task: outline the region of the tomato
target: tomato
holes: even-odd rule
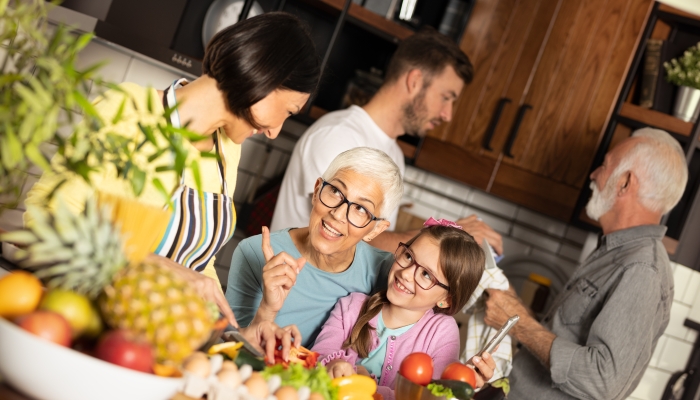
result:
[[[476,384],[476,380],[475,371],[471,368],[461,363],[457,362],[453,362],[446,367],[441,375],[441,379],[454,380],[465,382],[469,384],[474,388]]]
[[[402,376],[410,381],[420,385],[425,386],[430,383],[433,373],[433,360],[428,354],[420,352],[409,354],[401,363],[400,369],[399,371]]]

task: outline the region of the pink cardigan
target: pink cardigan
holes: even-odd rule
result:
[[[433,379],[439,378],[445,368],[449,363],[458,361],[460,346],[460,340],[458,327],[453,317],[442,314],[435,314],[431,309],[408,331],[388,342],[386,354],[378,390],[385,400],[394,400],[394,395],[393,391],[395,378],[403,359],[413,352],[425,352],[432,357],[434,364]],[[313,346],[313,350],[320,353],[320,362],[324,365],[336,358],[342,358],[354,366],[358,358],[358,353],[350,349],[342,350],[342,344],[351,332],[363,303],[368,296],[361,293],[352,293],[338,301],[329,318],[324,325]],[[378,347],[379,341],[376,331],[372,331],[372,349]],[[372,327],[377,327],[378,315],[369,322]]]

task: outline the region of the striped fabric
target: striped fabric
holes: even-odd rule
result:
[[[214,193],[204,192],[200,194],[197,190],[182,184],[176,191],[171,200],[175,207],[165,234],[154,252],[159,255],[169,258],[185,267],[200,271],[204,270],[208,262],[233,235],[236,217],[233,199],[229,197],[225,177],[225,156],[220,141],[221,130],[219,130],[213,135],[216,151],[219,156],[218,167],[219,174],[222,184],[222,193]],[[166,92],[164,98],[164,106],[168,109],[168,103],[175,105],[174,89],[186,82],[178,79]],[[179,127],[179,117],[176,111],[171,114],[171,122],[174,126]]]

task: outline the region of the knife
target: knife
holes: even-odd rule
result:
[[[234,341],[238,342],[243,343],[243,347],[249,351],[252,355],[258,358],[264,358],[264,355],[253,346],[243,335],[239,330],[239,329],[230,324],[228,324],[224,330],[222,336],[225,341]]]

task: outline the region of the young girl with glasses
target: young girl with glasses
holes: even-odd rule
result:
[[[447,220],[436,221],[431,217],[420,232],[405,244],[401,243],[395,253],[395,261],[389,272],[387,288],[369,297],[361,293],[353,293],[339,300],[316,340],[313,350],[321,354],[321,361],[332,377],[346,376],[356,373],[367,373],[378,381],[378,391],[386,399],[393,399],[394,381],[402,360],[411,353],[422,352],[429,354],[434,361],[434,378],[438,378],[447,364],[459,360],[460,340],[458,326],[452,316],[462,309],[477,286],[484,270],[485,256],[480,246],[459,226]]]

